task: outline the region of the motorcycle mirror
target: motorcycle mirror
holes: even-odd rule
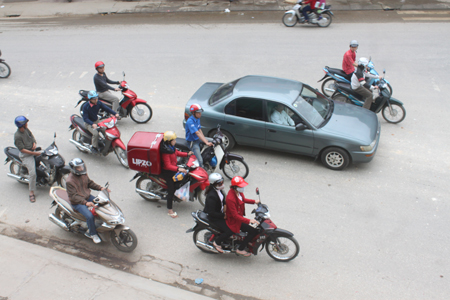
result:
[[[371,61],[371,56],[369,56],[369,61]]]
[[[105,185],[106,189],[107,188],[109,187],[109,183],[108,181]]]
[[[384,70],[383,68],[383,74],[387,73],[386,72],[385,68]]]
[[[257,186],[256,190],[256,194],[259,195],[259,188]]]

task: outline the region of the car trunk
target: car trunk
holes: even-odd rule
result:
[[[202,85],[194,94],[187,103],[185,109],[185,119],[189,118],[190,115],[189,108],[192,104],[198,104],[204,107],[209,106],[208,101],[213,93],[217,90],[218,86],[219,87],[224,83],[213,83],[209,82]]]

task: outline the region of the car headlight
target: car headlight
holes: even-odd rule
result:
[[[361,151],[367,152],[372,151],[376,143],[376,138],[370,145],[366,146],[360,146]]]

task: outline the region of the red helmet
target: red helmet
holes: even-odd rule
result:
[[[190,110],[191,114],[193,114],[197,112],[203,112],[203,111],[202,107],[198,104],[193,104],[190,106]]]
[[[100,67],[104,67],[105,64],[101,61],[97,61],[95,64],[95,69],[99,68]]]
[[[239,176],[236,176],[232,178],[231,182],[231,186],[244,187],[248,185],[248,184],[243,178]]]

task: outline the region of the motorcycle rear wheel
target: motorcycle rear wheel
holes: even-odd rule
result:
[[[282,20],[283,24],[287,27],[292,27],[296,25],[298,21],[298,19],[296,15],[291,13],[285,13],[283,16]]]
[[[11,174],[19,176],[20,174],[20,169],[21,167],[17,162],[13,161],[10,165],[10,172]],[[17,180],[20,183],[24,184],[28,184],[28,183]],[[20,175],[27,175],[28,173],[28,170],[25,168],[27,171],[26,173]]]
[[[268,240],[266,244],[266,251],[268,255],[276,261],[287,262],[293,259],[298,255],[300,251],[300,247],[297,241],[294,237],[276,236],[276,241]]]
[[[391,103],[391,110],[388,105],[384,106],[382,110],[382,115],[385,120],[390,123],[396,124],[401,122],[405,119],[406,115],[406,111],[403,105],[395,104],[396,103]]]
[[[164,189],[163,188],[152,180],[146,177],[141,177],[137,180],[136,184],[136,188],[138,188],[146,191],[150,191],[156,194],[157,194],[158,191],[162,191]],[[148,201],[154,202],[158,202],[159,199],[155,199],[148,195],[140,194],[139,194],[141,197]]]
[[[116,155],[119,161],[122,165],[123,166],[128,169],[129,167],[128,163],[127,154],[126,150],[125,150],[118,146],[117,145],[114,149]]]
[[[152,117],[152,110],[150,106],[146,103],[139,103],[131,109],[130,114],[131,119],[135,122],[141,124],[147,123]]]
[[[127,230],[121,230],[118,236],[115,231],[116,230],[112,230],[110,234],[111,241],[114,246],[120,251],[125,252],[132,252],[137,246],[138,242],[137,237],[133,231],[129,229]]]
[[[204,249],[198,246],[197,246],[196,242],[199,241],[212,246],[212,241],[210,241],[210,239],[213,234],[211,231],[205,228],[201,228],[203,229],[198,229],[194,231],[193,237],[193,241],[197,248],[206,253],[217,254],[214,252],[212,252]]]
[[[335,91],[336,81],[332,78],[327,78],[323,83],[321,88],[324,95],[331,98]]]
[[[72,138],[73,140],[79,143],[83,143],[81,141],[82,137],[81,133],[76,129],[73,131]],[[84,150],[84,149],[77,146],[76,146],[78,150],[84,153],[88,153],[88,151]]]
[[[244,160],[236,159],[231,159],[228,164],[226,163],[225,163],[223,168],[223,172],[227,178],[231,179],[236,176],[239,176],[245,179],[248,176],[249,172],[249,168],[245,161]]]
[[[9,77],[11,73],[11,69],[10,69],[9,65],[4,62],[1,62],[0,65],[0,78],[7,78]]]
[[[317,24],[320,27],[325,28],[323,27],[328,27],[332,22],[332,17],[330,13],[328,12],[321,14],[323,18],[327,18],[327,22],[325,23],[323,23],[319,22],[320,21],[319,19]]]

